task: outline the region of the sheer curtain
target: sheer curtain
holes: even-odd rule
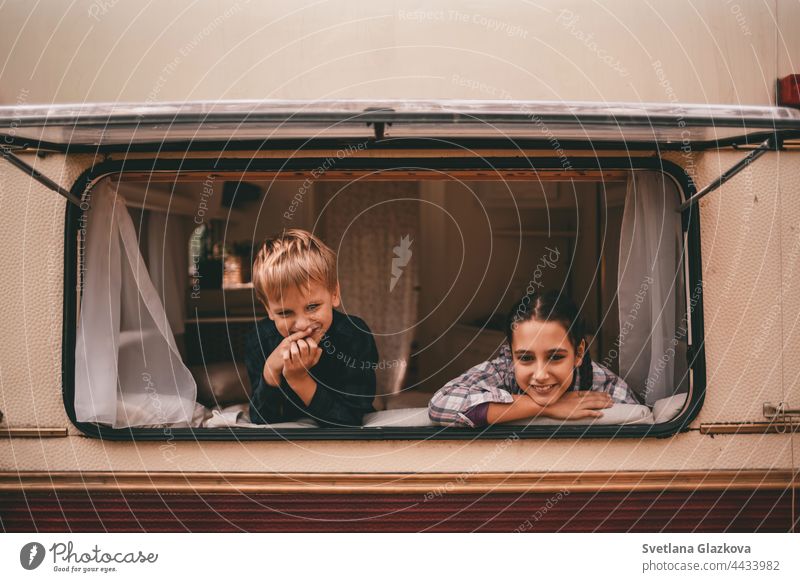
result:
[[[632,172],[628,182],[622,225],[618,279],[618,298],[620,323],[619,356],[620,374],[649,406],[660,399],[688,389],[686,350],[685,293],[683,270],[683,241],[677,186],[661,172]]]
[[[378,397],[401,390],[406,375],[417,314],[417,275],[419,258],[414,255],[414,243],[419,227],[419,203],[416,185],[409,182],[354,183],[348,184],[321,182],[315,186],[315,196],[319,197],[322,216],[321,238],[338,254],[338,266],[342,297],[341,311],[361,317],[373,332],[379,352],[379,367],[376,371]]]
[[[170,328],[180,351],[185,358],[185,325],[187,294],[189,279],[188,271],[189,259],[188,242],[196,225],[190,217],[149,210],[145,212],[146,234],[146,260],[149,274],[162,302]]]
[[[84,237],[83,280],[76,349],[75,408],[77,421],[103,423],[117,428],[191,423],[195,409],[196,383],[181,359],[160,297],[151,280],[140,252],[135,229],[123,197],[117,194],[112,184],[105,182],[91,192],[87,229]]]

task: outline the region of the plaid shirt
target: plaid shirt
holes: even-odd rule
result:
[[[452,380],[434,394],[428,406],[430,419],[437,424],[467,427],[476,426],[465,413],[479,404],[492,402],[501,403],[513,403],[512,394],[523,394],[516,382],[511,351],[506,342],[496,358],[476,365],[460,376]],[[625,382],[608,369],[592,361],[593,375],[593,382],[591,390],[608,393],[616,403],[639,404]],[[570,390],[580,385],[580,371],[576,370]]]

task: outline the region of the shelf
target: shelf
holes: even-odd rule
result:
[[[505,331],[492,327],[487,327],[485,324],[483,327],[472,323],[460,322],[453,326],[463,331],[468,331],[472,333],[478,332],[479,333],[487,333],[498,334],[505,337]]]
[[[211,317],[188,318],[184,320],[185,325],[219,324],[222,323],[247,323],[260,321],[264,317],[242,316],[209,316]]]
[[[549,231],[545,230],[507,230],[506,229],[493,231],[493,236],[506,237],[530,237],[553,238],[572,238],[577,236],[577,231],[559,231],[553,230]]]

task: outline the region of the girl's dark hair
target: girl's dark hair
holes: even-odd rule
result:
[[[520,299],[510,312],[507,318],[506,327],[506,334],[509,345],[511,347],[514,329],[521,323],[532,320],[543,322],[551,321],[561,323],[567,331],[568,337],[573,347],[577,351],[581,343],[585,338],[585,323],[576,305],[567,295],[555,290],[550,290],[539,293],[533,291]],[[587,345],[584,351],[582,362],[579,369],[581,382],[576,388],[580,390],[591,390],[593,379],[592,364]]]

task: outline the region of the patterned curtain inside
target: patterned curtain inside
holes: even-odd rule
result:
[[[363,318],[375,336],[380,358],[377,374],[378,396],[400,392],[406,375],[417,316],[417,284],[419,257],[415,253],[415,242],[419,227],[418,185],[412,182],[384,183],[347,183],[321,182],[314,187],[320,217],[314,230],[338,255],[342,303],[340,310]]]

